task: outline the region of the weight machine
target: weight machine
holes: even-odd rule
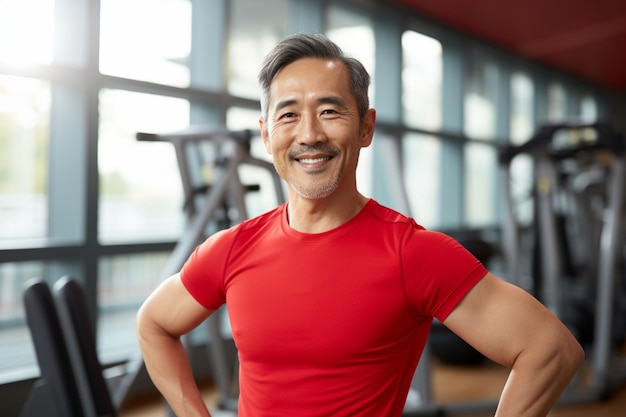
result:
[[[250,151],[253,135],[250,130],[234,131],[222,129],[211,130],[197,128],[184,131],[158,134],[137,132],[137,140],[144,142],[167,142],[174,146],[184,193],[184,209],[187,220],[187,227],[170,256],[163,272],[164,279],[179,271],[196,246],[214,232],[238,223],[248,218],[248,208],[246,202],[246,193],[260,190],[259,185],[243,185],[240,176],[240,169],[245,166],[257,167],[269,173],[274,187],[276,201],[281,204],[285,199],[281,180],[270,162],[252,156]],[[230,364],[225,350],[224,341],[219,328],[219,319],[225,312],[223,307],[208,318],[206,323],[211,340],[208,346],[208,355],[214,370],[216,383],[221,395],[218,408],[229,411],[225,415],[236,415],[237,403],[236,363]],[[121,403],[123,398],[127,395],[138,375],[143,370],[143,359],[140,354],[128,363],[126,375],[121,378],[116,394],[116,403]],[[190,341],[188,335],[182,339],[184,343],[189,348]]]
[[[531,292],[566,324],[580,340],[590,358],[563,395],[562,402],[592,401],[607,398],[620,385],[626,381],[626,358],[620,357],[618,344],[624,342],[624,328],[619,328],[626,316],[625,268],[626,264],[624,216],[625,164],[624,152],[626,147],[623,136],[607,123],[586,123],[574,121],[543,126],[527,143],[502,149],[500,156],[500,169],[504,193],[503,250],[508,271],[508,280],[521,286],[522,262],[521,255],[534,251]],[[522,248],[521,241],[522,229],[518,223],[512,196],[510,166],[513,159],[520,154],[530,155],[534,166],[534,227],[525,233],[533,233],[534,248]]]

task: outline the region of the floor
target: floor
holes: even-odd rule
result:
[[[433,401],[438,404],[466,404],[470,402],[485,402],[490,403],[496,399],[502,387],[507,375],[507,369],[488,363],[480,366],[455,366],[440,364],[435,364],[432,368],[432,391]],[[549,417],[624,417],[626,413],[626,384],[608,400],[574,405],[561,405],[557,407],[550,413]],[[160,397],[149,396],[144,398],[131,399],[121,412],[119,417],[167,417]],[[218,399],[218,393],[209,382],[201,385],[201,390],[210,409],[215,409]],[[493,412],[470,412],[466,409],[461,412],[449,413],[445,415],[457,415],[467,417],[484,417],[493,416]],[[211,412],[214,417],[233,417],[232,413]]]

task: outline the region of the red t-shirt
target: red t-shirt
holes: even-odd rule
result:
[[[321,234],[303,234],[289,228],[285,204],[270,212],[213,235],[197,248],[182,269],[182,281],[192,296],[206,308],[214,310],[226,302],[240,361],[239,417],[348,416],[401,416],[413,374],[426,342],[433,316],[442,322],[464,296],[488,271],[457,242],[443,234],[426,230],[410,219],[371,200],[361,212],[342,226]]]

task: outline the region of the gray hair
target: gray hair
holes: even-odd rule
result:
[[[268,106],[270,99],[270,88],[273,80],[281,69],[298,60],[306,58],[315,58],[340,61],[348,71],[351,91],[357,103],[360,120],[363,121],[369,107],[368,89],[370,82],[370,77],[367,71],[359,60],[346,56],[339,46],[330,40],[325,34],[311,34],[299,33],[287,37],[277,44],[270,53],[266,56],[258,76],[259,83],[261,88],[261,109],[263,117],[267,121],[268,113]]]

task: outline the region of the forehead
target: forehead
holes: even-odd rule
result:
[[[347,69],[343,63],[339,61],[314,58],[304,58],[293,62],[286,66],[277,73],[273,80],[270,88],[272,97],[283,94],[310,91],[322,91],[338,93],[350,93],[350,82]]]

